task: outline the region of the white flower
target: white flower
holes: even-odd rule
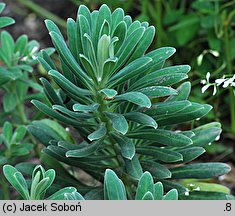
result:
[[[200,191],[200,187],[197,187],[193,190],[196,191]]]
[[[229,85],[235,87],[235,75],[234,73],[233,77],[230,78],[225,81],[223,85],[223,88],[227,88]]]
[[[214,83],[210,83],[209,78],[210,80],[210,72],[207,72],[206,77],[206,79],[202,80],[201,79],[201,83],[205,85],[206,86],[203,86],[201,90],[203,94],[210,86],[213,86],[213,95],[215,95],[217,91],[216,86]]]
[[[210,76],[210,72],[207,72],[206,77],[206,79],[201,80],[201,82],[200,83],[204,85],[206,84],[210,84],[209,81]]]
[[[203,54],[200,54],[197,58],[197,63],[199,67],[202,63],[203,58]]]
[[[203,86],[201,90],[203,94],[210,86],[210,84],[206,84],[208,85]]]
[[[209,50],[210,53],[216,57],[220,56],[219,55],[219,52],[214,50]]]
[[[218,79],[215,80],[215,82],[217,85],[218,86],[222,85],[221,84],[227,80],[227,79],[224,78],[224,75],[222,78]]]
[[[211,72],[207,72],[206,77],[207,82],[209,83],[210,73]]]
[[[217,85],[212,86],[214,87],[213,92],[213,97],[215,95],[217,91],[216,86]]]

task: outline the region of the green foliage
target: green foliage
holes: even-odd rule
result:
[[[38,59],[48,73],[59,87],[55,89],[45,78],[41,79],[45,94],[49,101],[48,105],[35,99],[31,102],[43,113],[77,130],[82,141],[75,143],[59,137],[51,131],[47,131],[44,123],[34,123],[29,126],[30,132],[47,147],[42,151],[55,159],[71,166],[80,168],[102,184],[104,178],[104,199],[131,199],[135,191],[136,182],[139,181],[136,194],[138,199],[177,199],[178,192],[183,196],[187,188],[172,180],[176,179],[197,178],[212,178],[229,172],[230,167],[224,163],[187,164],[195,159],[205,152],[205,147],[222,133],[220,124],[214,123],[183,131],[176,130],[181,124],[186,125],[191,121],[198,119],[206,115],[213,107],[189,101],[190,86],[189,82],[180,83],[187,78],[190,67],[186,65],[169,66],[165,61],[176,51],[170,47],[159,48],[147,54],[146,51],[153,40],[155,31],[153,26],[149,26],[147,22],[131,21],[130,17],[124,15],[124,11],[119,8],[112,13],[106,5],[102,5],[98,11],[90,12],[88,8],[84,6],[79,7],[76,21],[70,18],[67,22],[68,45],[57,26],[50,19],[45,22],[53,43],[59,55],[61,68],[56,66],[44,51]],[[161,181],[168,193],[164,197],[159,195],[156,191],[164,191],[160,182],[154,185],[153,180]],[[120,173],[121,181],[111,170],[105,171],[108,167]],[[45,138],[40,136],[45,133]],[[176,169],[174,164],[179,164]]]
[[[0,17],[0,28],[2,28],[10,25],[15,23],[14,19],[13,19],[9,17]],[[0,3],[0,14],[1,14],[5,7],[6,6],[5,3]]]
[[[55,171],[52,169],[45,171],[43,167],[39,165],[35,167],[32,173],[32,178],[30,183],[25,179],[21,172],[20,172],[14,167],[10,165],[4,165],[3,170],[4,175],[9,182],[14,187],[24,200],[41,200],[45,199],[47,192],[50,188],[55,178]],[[72,187],[69,187],[61,189],[48,197],[46,198],[49,200],[68,200],[76,198],[78,200],[83,200],[84,198],[77,192],[76,188]]]
[[[1,116],[3,120],[6,115],[12,115],[13,121],[19,124],[26,124],[28,119],[24,106],[25,101],[29,99],[34,97],[43,98],[43,94],[33,93],[29,94],[29,89],[32,88],[37,91],[42,93],[43,90],[41,86],[33,79],[31,74],[33,70],[33,66],[38,62],[36,60],[39,54],[39,44],[36,40],[28,41],[28,36],[24,35],[20,36],[15,42],[10,34],[6,31],[1,31],[0,48],[0,60],[1,64],[0,69],[0,74],[1,78],[0,83],[0,89],[4,91],[3,102],[3,108]],[[48,47],[44,52],[51,54],[54,50]],[[17,110],[17,112],[14,111]]]
[[[31,155],[29,155],[33,147],[33,145],[27,142],[26,137],[26,127],[24,126],[18,126],[13,132],[13,127],[11,123],[9,122],[5,122],[2,129],[2,134],[0,134],[0,145],[1,149],[0,154],[0,166],[1,166],[7,163],[13,164],[13,163],[21,161],[26,159]]]
[[[154,185],[153,178],[149,172],[145,172],[141,177],[138,183],[136,190],[135,200],[177,200],[178,198],[178,193],[176,189],[174,189],[170,190],[167,194],[163,195],[163,186],[161,182],[155,183]],[[104,198],[107,200],[125,200],[127,199],[126,192],[123,182],[118,177],[112,170],[108,169],[107,169],[105,173],[104,180]]]

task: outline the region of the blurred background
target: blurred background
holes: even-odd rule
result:
[[[210,83],[224,76],[231,78],[235,72],[235,0],[125,0],[117,0],[113,1],[99,0],[85,0],[81,1],[77,0],[2,0],[8,5],[3,14],[12,17],[16,20],[16,25],[9,26],[7,30],[10,31],[15,38],[22,34],[26,34],[30,37],[28,38],[38,40],[42,48],[47,47],[52,45],[43,21],[46,17],[57,23],[63,32],[65,32],[66,20],[69,17],[76,18],[76,12],[79,5],[84,4],[91,10],[99,8],[101,4],[105,3],[113,10],[118,7],[122,7],[126,13],[141,21],[146,21],[156,27],[156,36],[151,48],[154,49],[164,46],[172,46],[178,50],[169,63],[170,64],[189,64],[193,68],[189,74],[189,79],[192,83],[191,100],[196,102],[207,103],[215,107],[207,116],[200,120],[193,122],[193,126],[198,126],[202,123],[217,121],[222,122],[223,133],[219,140],[208,147],[206,156],[200,158],[200,160],[209,161],[219,161],[228,162],[233,168],[235,163],[235,80],[230,79],[230,85],[225,88],[219,86],[215,95],[212,94],[214,88],[210,88],[204,93],[201,92],[202,87],[201,80],[205,79],[207,72],[211,73]],[[234,167],[232,171],[228,176],[219,179],[229,185],[234,185],[235,177]]]

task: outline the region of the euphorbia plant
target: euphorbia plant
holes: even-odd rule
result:
[[[28,184],[26,180],[20,171],[19,171],[14,167],[10,165],[5,165],[3,168],[3,172],[6,178],[17,191],[24,200],[41,200],[45,199],[47,192],[51,187],[55,178],[56,172],[52,169],[48,169],[50,170],[45,171],[43,167],[40,165],[35,166],[32,173],[32,178]],[[83,200],[84,198],[77,192],[76,188],[72,187],[67,187],[61,189],[53,194],[52,194],[46,199],[51,200],[71,200],[75,199],[78,200]]]
[[[167,59],[175,53],[175,49],[171,47],[164,47],[148,52],[147,51],[155,35],[155,28],[146,22],[134,21],[119,8],[112,13],[106,5],[102,5],[100,9],[92,12],[85,6],[80,6],[76,21],[70,18],[67,22],[67,33],[68,45],[57,26],[50,19],[45,22],[54,45],[59,55],[61,67],[56,67],[52,60],[45,52],[38,58],[42,65],[59,87],[55,89],[45,78],[41,78],[45,94],[51,103],[47,105],[37,100],[32,101],[35,106],[44,113],[64,123],[70,128],[75,128],[79,134],[75,137],[76,143],[58,139],[58,136],[54,136],[51,130],[45,130],[42,124],[33,123],[28,129],[46,146],[43,152],[73,167],[79,167],[99,182],[103,183],[105,170],[109,168],[113,169],[123,181],[129,199],[133,198],[138,182],[145,171],[149,171],[156,181],[161,181],[167,192],[171,189],[177,189],[181,198],[208,199],[215,197],[219,199],[225,199],[229,197],[224,193],[215,193],[211,191],[189,191],[177,179],[206,179],[225,174],[231,169],[228,165],[221,163],[196,163],[188,164],[205,152],[204,147],[215,140],[221,134],[221,127],[219,123],[212,123],[196,128],[189,128],[188,122],[201,118],[209,112],[213,107],[188,101],[190,90],[190,82],[184,82],[176,89],[178,83],[186,79],[190,69],[189,65],[164,66]],[[100,199],[96,187],[94,191],[89,186],[89,194],[93,194],[93,199]]]

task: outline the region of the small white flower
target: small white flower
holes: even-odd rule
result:
[[[206,86],[203,86],[201,90],[203,94],[210,86],[213,86],[213,95],[215,95],[217,91],[217,89],[215,83],[210,83],[210,79],[209,81],[210,77],[210,72],[207,72],[206,77],[206,79],[202,80],[201,79],[201,83],[205,85]]]
[[[208,85],[203,86],[201,90],[203,94],[210,86],[210,84],[206,84]]]
[[[197,63],[199,67],[202,63],[203,58],[203,54],[200,54],[197,58]]]
[[[234,73],[233,77],[230,78],[225,81],[223,85],[223,88],[227,88],[230,84],[230,86],[235,86],[235,75]]]
[[[215,84],[214,86],[213,93],[213,97],[215,95],[217,91],[216,86]]]
[[[197,191],[200,191],[200,187],[197,187],[193,190]]]
[[[224,78],[219,78],[221,79],[216,79],[215,82],[217,85],[218,86],[219,86],[224,82],[227,80]]]
[[[211,72],[207,72],[206,77],[207,82],[209,83],[210,73]]]
[[[206,80],[201,80],[200,83],[204,85],[207,83]]]
[[[187,191],[183,194],[186,196],[189,196],[189,191]]]
[[[210,53],[216,57],[220,56],[219,55],[219,52],[218,52],[214,50],[209,50]]]

